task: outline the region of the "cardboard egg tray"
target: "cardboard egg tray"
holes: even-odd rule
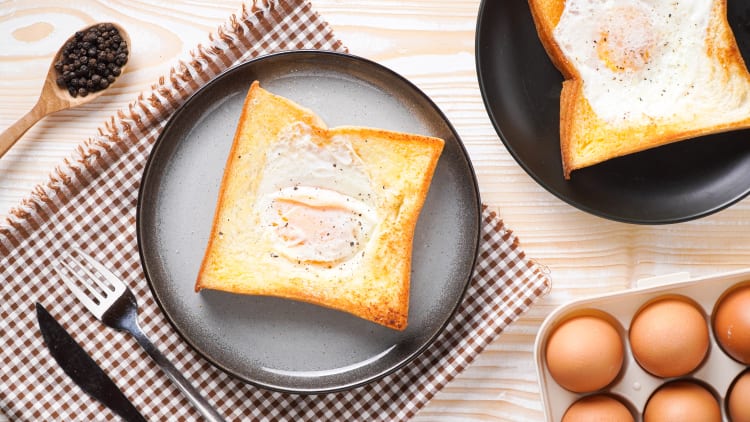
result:
[[[730,357],[723,351],[714,336],[711,320],[715,305],[726,291],[737,285],[750,280],[750,269],[714,276],[692,279],[685,273],[677,274],[639,281],[637,288],[623,292],[603,295],[575,301],[559,307],[545,319],[536,338],[535,357],[547,421],[559,422],[569,406],[582,397],[598,393],[606,393],[617,397],[631,410],[637,422],[642,422],[642,413],[649,398],[658,388],[667,382],[679,379],[696,380],[708,388],[719,401],[723,421],[729,422],[726,410],[725,400],[733,381],[748,368]],[[710,341],[707,356],[698,368],[685,376],[673,378],[660,378],[650,374],[640,367],[632,354],[628,337],[628,332],[632,319],[640,308],[648,302],[663,296],[685,296],[699,305],[709,329]],[[571,315],[603,312],[612,317],[623,341],[625,356],[622,370],[613,383],[603,389],[590,393],[574,393],[559,386],[549,373],[545,360],[547,340],[557,326]]]

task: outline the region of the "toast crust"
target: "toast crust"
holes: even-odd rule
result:
[[[553,34],[565,8],[566,0],[529,0],[530,8],[539,37],[552,62],[564,76],[560,99],[560,144],[564,178],[569,179],[572,171],[599,163],[607,160],[690,138],[750,127],[750,112],[739,118],[718,118],[697,120],[690,116],[681,116],[666,118],[655,118],[648,122],[614,125],[598,116],[585,96],[582,81],[574,66],[564,55]],[[726,0],[713,0],[706,36],[706,54],[714,63],[715,78],[720,78],[728,90],[741,99],[743,106],[750,101],[750,77],[726,17]]]
[[[297,300],[347,312],[370,321],[398,330],[407,327],[413,233],[444,143],[443,139],[363,127],[345,126],[328,129],[323,121],[311,111],[289,100],[265,91],[256,80],[249,90],[222,180],[217,207],[207,248],[196,281],[195,290],[212,289],[241,294],[271,296]],[[253,203],[260,201],[258,192],[268,152],[285,129],[301,122],[308,127],[314,142],[325,147],[335,139],[347,141],[355,155],[361,158],[372,185],[377,205],[377,222],[367,242],[355,256],[341,262],[296,261],[274,251],[274,245],[261,228],[261,219],[253,210]]]

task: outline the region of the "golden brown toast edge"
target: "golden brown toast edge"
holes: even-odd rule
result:
[[[231,171],[234,167],[237,159],[237,150],[240,146],[242,136],[250,122],[249,116],[258,105],[266,107],[274,107],[279,108],[289,115],[292,120],[305,122],[314,127],[321,127],[325,128],[325,124],[317,115],[286,98],[275,95],[261,88],[258,81],[254,81],[251,85],[245,99],[225,167],[220,185],[217,203],[212,222],[212,227],[205,253],[199,270],[194,289],[197,293],[206,286],[205,277],[207,264],[216,250],[214,243],[217,238],[218,222],[225,207],[227,199],[227,188],[229,184],[229,178],[232,177]]]
[[[539,37],[546,52],[556,68],[561,72],[566,80],[576,78],[578,74],[573,65],[565,57],[559,46],[555,41],[553,35],[554,29],[558,24],[564,9],[565,0],[528,0],[532,17]]]
[[[445,141],[435,137],[401,133],[379,129],[347,126],[330,129],[331,134],[358,135],[352,138],[355,151],[359,156],[384,156],[378,149],[397,149],[400,155],[412,162],[421,161],[426,165],[419,170],[421,176],[411,195],[403,198],[395,219],[385,219],[389,226],[383,230],[389,233],[399,232],[399,236],[388,236],[377,259],[370,261],[373,265],[389,269],[391,273],[398,273],[397,279],[402,281],[398,288],[398,300],[389,306],[389,311],[385,313],[363,309],[369,319],[394,329],[401,330],[406,328],[408,318],[413,241],[416,225],[428,193]],[[367,142],[374,137],[388,140],[386,142]],[[408,148],[418,143],[422,144],[419,149]],[[369,272],[374,273],[375,267]]]

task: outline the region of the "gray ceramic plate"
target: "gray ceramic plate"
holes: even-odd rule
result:
[[[439,334],[457,308],[473,271],[479,237],[480,203],[475,175],[465,150],[454,129],[431,100],[409,82],[388,69],[364,59],[337,53],[301,51],[275,54],[232,68],[207,84],[173,115],[157,142],[144,172],[138,204],[137,231],[143,267],[155,298],[177,331],[203,356],[217,366],[243,380],[273,390],[301,393],[315,393],[336,391],[358,386],[386,375],[414,358]],[[291,99],[315,111],[332,127],[345,124],[368,126],[433,135],[447,140],[415,232],[408,329],[400,333],[334,310],[277,298],[244,296],[215,291],[194,292],[194,283],[208,238],[223,169],[246,92],[256,78],[267,90]]]

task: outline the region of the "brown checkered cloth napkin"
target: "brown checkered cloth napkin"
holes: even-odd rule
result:
[[[190,61],[177,65],[170,74],[107,123],[97,136],[89,140],[17,209],[0,230],[0,399],[0,412],[14,420],[43,421],[75,421],[112,420],[112,414],[73,384],[49,355],[37,327],[33,303],[40,301],[68,329],[149,420],[198,420],[198,414],[154,363],[128,336],[103,326],[75,300],[49,268],[57,252],[79,245],[92,252],[130,286],[139,301],[142,327],[171,360],[215,407],[230,420],[407,420],[463,369],[509,324],[550,288],[548,278],[521,250],[516,239],[492,210],[485,209],[481,246],[476,271],[458,313],[433,344],[410,364],[381,380],[347,392],[314,396],[291,395],[263,390],[240,382],[219,370],[198,355],[174,331],[152,297],[140,267],[135,228],[135,212],[140,177],[152,145],[168,117],[193,92],[224,69],[252,57],[279,50],[310,48],[346,51],[323,19],[303,0],[276,0],[249,5],[212,34],[207,45],[196,48]]]

